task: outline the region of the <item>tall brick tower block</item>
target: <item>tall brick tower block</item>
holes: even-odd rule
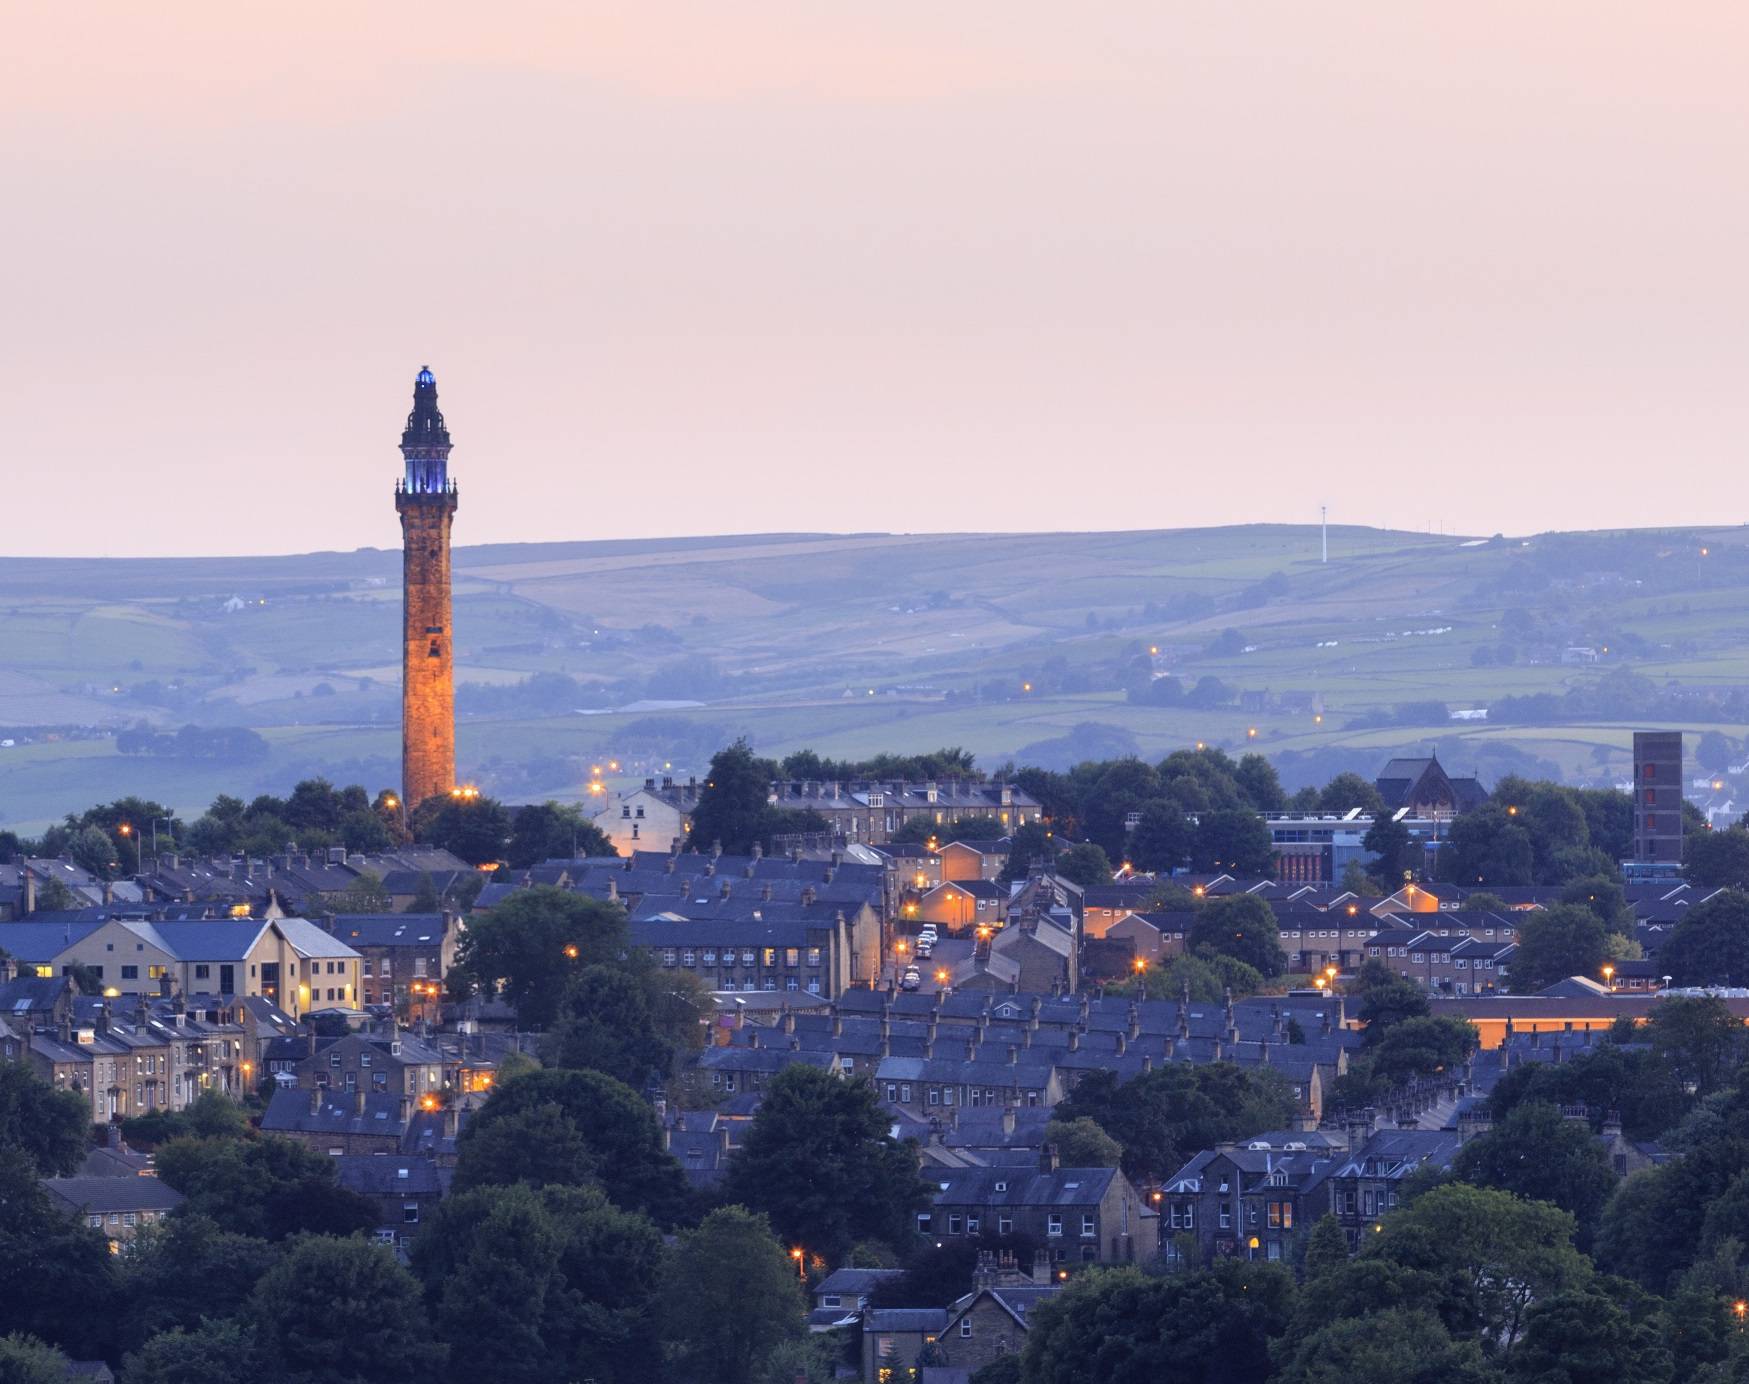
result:
[[[405,471],[394,498],[403,530],[403,799],[409,812],[430,797],[447,794],[455,784],[453,645],[451,623],[450,533],[459,493],[446,474],[451,441],[438,405],[435,379],[429,368],[422,368],[416,378],[413,406],[401,442]]]

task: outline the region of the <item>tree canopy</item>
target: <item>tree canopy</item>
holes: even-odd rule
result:
[[[1169,1064],[1122,1081],[1110,1070],[1089,1071],[1054,1112],[1057,1120],[1091,1119],[1123,1148],[1123,1170],[1133,1181],[1158,1180],[1175,1171],[1193,1153],[1227,1139],[1240,1139],[1290,1123],[1294,1110],[1293,1096],[1282,1076],[1267,1068],[1239,1068],[1231,1063]]]
[[[915,1213],[927,1204],[927,1190],[917,1172],[915,1149],[895,1141],[888,1132],[889,1121],[870,1082],[805,1065],[793,1065],[767,1083],[761,1105],[732,1160],[723,1191],[725,1199],[765,1213],[782,1240],[837,1263],[858,1240],[878,1240],[900,1247],[912,1233]],[[809,1169],[807,1177],[794,1176],[797,1168]]]
[[[551,886],[522,889],[492,908],[472,916],[458,946],[450,985],[473,983],[488,993],[498,991],[517,1011],[520,1021],[529,1028],[545,1029],[557,1018],[567,986],[587,967],[619,965],[628,945],[625,912],[618,906]]]
[[[1186,943],[1195,951],[1207,950],[1230,957],[1251,967],[1264,977],[1274,977],[1286,971],[1287,957],[1281,946],[1279,928],[1273,909],[1251,894],[1212,899],[1198,909],[1187,932]]]
[[[543,1069],[523,1073],[500,1083],[461,1133],[454,1189],[525,1182],[538,1186],[593,1180],[617,1206],[649,1215],[661,1225],[673,1224],[688,1197],[680,1167],[664,1148],[652,1107],[627,1085],[596,1071]]]
[[[663,1330],[672,1356],[688,1377],[718,1379],[724,1384],[753,1384],[756,1369],[775,1346],[802,1335],[804,1302],[795,1268],[764,1217],[736,1205],[712,1211],[696,1229],[682,1233],[664,1278]]]

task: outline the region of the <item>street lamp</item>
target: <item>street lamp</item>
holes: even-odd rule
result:
[[[804,1251],[800,1246],[790,1249],[790,1256],[796,1261],[799,1280],[805,1280],[805,1258]]]
[[[1613,990],[1613,978],[1616,968],[1611,964],[1605,964],[1602,968],[1602,974],[1608,989]]]
[[[123,837],[132,839],[136,847],[136,874],[143,874],[143,840],[134,827],[128,822],[118,824],[117,831]]]

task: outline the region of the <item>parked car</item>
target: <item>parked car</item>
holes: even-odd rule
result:
[[[928,959],[932,956],[933,946],[933,939],[925,938],[919,938],[915,948],[915,953],[919,958]]]
[[[906,969],[900,981],[900,988],[907,991],[915,991],[920,988],[921,978],[918,968],[913,966]]]

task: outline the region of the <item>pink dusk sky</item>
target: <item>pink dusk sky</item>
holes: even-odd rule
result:
[[[1245,521],[1352,522],[1472,532],[1741,521],[1749,413],[1749,13],[1740,2],[1213,0],[980,0],[398,3],[81,2],[10,4],[0,15],[0,434],[14,502],[3,548],[13,554],[222,554],[396,545],[397,440],[418,366],[432,365],[455,440],[459,543],[760,531],[1155,528]]]

